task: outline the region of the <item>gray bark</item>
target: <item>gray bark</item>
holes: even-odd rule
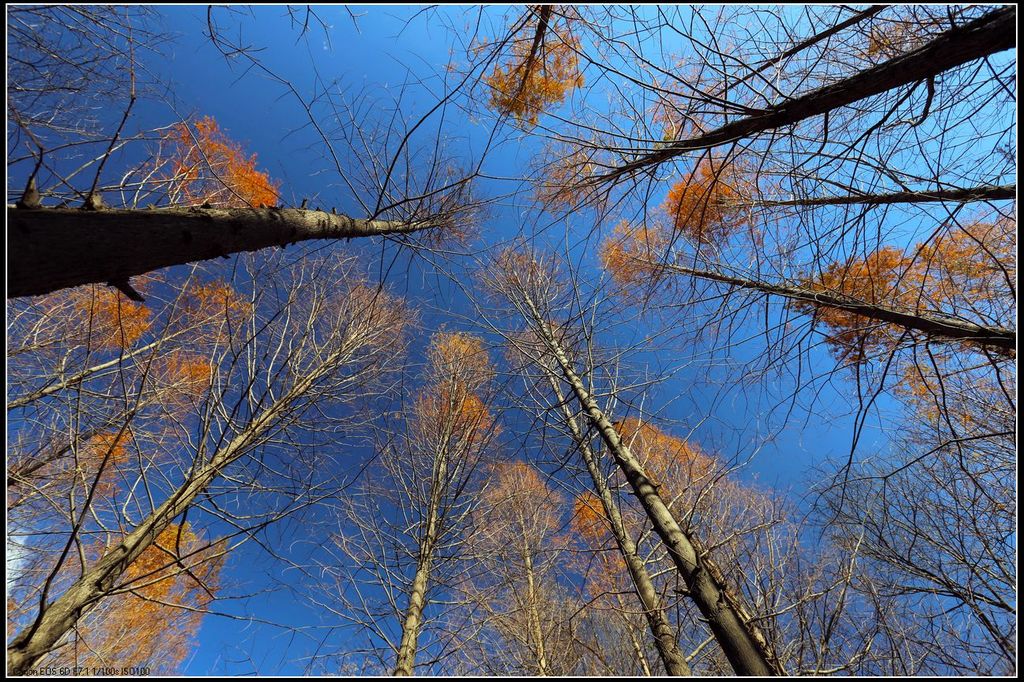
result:
[[[617,544],[635,588],[660,658],[668,674],[674,676],[690,676],[692,672],[679,648],[675,633],[667,618],[664,607],[635,543],[627,530],[598,465],[596,456],[586,441],[576,420],[569,411],[564,394],[553,377],[549,377],[562,411],[565,421],[586,465]]]
[[[277,246],[282,247],[300,241],[406,234],[433,227],[435,223],[366,220],[320,211],[284,208],[175,208],[142,210],[20,209],[8,206],[8,298],[45,294],[63,288],[92,283],[126,283],[129,278],[161,268]]]
[[[534,322],[558,364],[561,372],[591,424],[596,428],[643,508],[654,529],[664,543],[677,570],[687,586],[690,596],[706,619],[712,632],[737,675],[773,676],[781,672],[767,641],[706,553],[701,552],[698,542],[682,529],[658,491],[613,425],[584,386],[548,323],[540,313],[532,299],[527,294],[525,301]]]

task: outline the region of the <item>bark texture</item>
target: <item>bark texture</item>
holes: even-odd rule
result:
[[[63,288],[92,283],[122,283],[134,276],[165,267],[221,257],[309,240],[363,237],[410,233],[433,227],[434,223],[364,220],[322,211],[284,208],[184,208],[95,211],[57,208],[21,209],[9,206],[7,211],[8,267],[8,298],[45,294]]]

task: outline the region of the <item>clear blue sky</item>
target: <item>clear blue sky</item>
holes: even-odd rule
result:
[[[406,114],[411,117],[429,108],[451,57],[452,36],[445,25],[465,26],[468,9],[422,11],[417,7],[315,8],[329,30],[313,24],[303,40],[282,7],[258,7],[229,16],[224,7],[213,10],[228,33],[259,49],[259,60],[308,99],[325,87],[351,100],[360,95],[382,103],[405,87]],[[850,448],[852,416],[848,387],[829,382],[815,386],[813,413],[803,409],[813,396],[804,394],[789,420],[784,401],[795,383],[783,373],[770,380],[764,388],[714,386],[731,374],[702,360],[702,351],[678,340],[658,341],[648,354],[633,361],[673,371],[675,376],[651,394],[661,416],[693,430],[691,437],[709,449],[744,461],[755,450],[758,455],[736,475],[785,491],[798,501],[807,484],[808,465],[846,456]],[[148,101],[140,106],[133,124],[141,129],[172,123],[188,115],[213,116],[230,137],[258,156],[258,165],[282,182],[284,203],[296,205],[306,196],[316,204],[353,212],[356,206],[329,165],[318,139],[293,96],[240,59],[225,60],[205,37],[207,8],[167,7],[155,10],[175,40],[161,48],[164,59],[149,61],[150,68],[172,84],[173,105]],[[302,637],[282,628],[211,616],[205,619],[198,647],[184,671],[189,674],[302,674],[304,661],[320,637],[344,637],[336,631],[315,630]],[[243,600],[228,600],[216,606],[228,612],[299,627],[322,624],[321,613],[283,588],[295,575],[250,543],[231,556],[224,572],[225,593],[254,595]],[[387,271],[388,285],[421,306],[425,336],[444,323],[450,328],[464,327],[472,312],[461,292],[422,260],[388,246],[344,245],[335,248],[362,253],[369,267]],[[518,234],[526,205],[502,201],[494,206],[481,230],[480,246],[494,244]],[[266,540],[301,564],[324,538],[305,536],[311,525],[287,522],[267,531]],[[495,176],[519,176],[539,143],[513,140],[492,150],[485,167]],[[451,108],[443,130],[476,149],[483,149],[491,131],[487,123],[468,119],[456,106]],[[731,351],[735,366],[757,359],[764,350],[757,340],[758,318],[735,335],[753,339]],[[651,334],[653,328],[635,324],[602,340],[609,345],[630,343]],[[885,446],[885,424],[869,421],[862,449]],[[807,362],[823,373],[835,365],[825,348],[817,348]],[[481,190],[498,196],[514,189],[513,183],[485,182]],[[497,27],[503,7],[487,10]],[[582,259],[587,267],[596,267],[593,254]],[[373,106],[363,112],[373,118]]]

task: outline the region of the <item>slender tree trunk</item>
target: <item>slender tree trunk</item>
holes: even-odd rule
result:
[[[576,420],[569,410],[564,394],[554,377],[549,374],[549,379],[560,405],[565,421],[586,465],[617,544],[635,588],[660,658],[668,674],[672,676],[690,676],[692,673],[678,645],[675,631],[668,621],[663,604],[634,541],[627,530],[598,465],[597,457],[586,441]]]
[[[600,182],[612,182],[665,162],[690,150],[705,149],[747,138],[762,132],[793,124],[901,86],[928,80],[943,72],[972,61],[1016,46],[1016,8],[1011,6],[992,11],[973,21],[947,31],[925,45],[840,81],[786,101],[693,138],[675,141],[663,149],[646,154],[594,179]]]
[[[9,206],[7,211],[8,227],[8,298],[45,294],[63,288],[90,283],[123,283],[131,277],[165,267],[220,257],[308,240],[350,238],[410,233],[432,227],[432,223],[365,220],[315,210],[265,208],[253,209],[178,208],[143,210],[18,209]]]
[[[642,642],[637,636],[637,632],[630,620],[625,613],[621,613],[625,622],[628,634],[638,662],[644,675],[648,677],[652,676],[652,672],[645,653]],[[622,600],[617,598],[620,608],[623,608]]]
[[[726,275],[720,273],[670,264],[660,264],[655,267],[665,271],[725,283],[742,288],[754,290],[820,306],[845,310],[867,318],[922,332],[935,337],[975,343],[1014,353],[1016,346],[1016,330],[982,325],[929,313],[907,313],[879,304],[865,303],[841,294],[818,291],[794,286],[770,284]]]
[[[527,585],[527,614],[532,637],[535,642],[535,651],[539,676],[547,676],[551,674],[545,646],[542,624],[538,608],[538,596],[536,586],[532,559],[526,539],[524,534],[523,545],[523,556]]]
[[[410,592],[409,603],[403,623],[401,639],[394,676],[412,676],[414,669],[417,649],[418,637],[422,622],[422,616],[425,606],[425,596],[429,579],[431,558],[429,554],[423,556],[422,551],[432,552],[432,547],[425,547],[421,552],[421,556]]]
[[[442,450],[433,475],[428,512],[427,525],[419,549],[417,568],[409,595],[409,602],[402,628],[402,636],[398,653],[394,676],[411,676],[414,672],[418,638],[422,623],[422,617],[426,602],[426,594],[437,536],[437,527],[441,490],[447,474],[447,454]]]
[[[723,580],[720,571],[715,570],[708,557],[703,556],[694,538],[684,532],[658,491],[615,428],[586,389],[573,367],[547,321],[543,317],[528,294],[524,299],[536,325],[588,419],[600,434],[656,531],[666,546],[678,572],[686,584],[690,595],[707,621],[711,630],[737,675],[772,676],[780,672],[766,639],[746,612],[740,601]]]

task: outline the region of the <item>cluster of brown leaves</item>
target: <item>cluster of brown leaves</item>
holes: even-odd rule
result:
[[[542,36],[538,45],[537,38],[540,10],[533,10],[533,15],[510,40],[510,53],[504,62],[496,65],[492,73],[482,80],[491,88],[490,104],[497,111],[514,116],[518,121],[536,125],[541,112],[550,106],[560,104],[571,90],[584,86],[584,79],[578,61],[579,42],[568,27],[568,20],[560,27],[553,20],[541,30]]]
[[[802,285],[811,290],[839,294],[864,303],[878,305],[910,313],[946,315],[977,322],[990,323],[1011,320],[1014,297],[1012,289],[1016,274],[1015,239],[1015,219],[1001,218],[992,222],[976,222],[952,232],[938,236],[907,251],[891,247],[882,247],[864,257],[830,264],[818,277],[804,281]],[[873,320],[849,311],[807,303],[794,303],[796,309],[814,313],[828,329],[827,343],[840,358],[856,364],[874,355],[894,350],[906,335],[901,328]]]

